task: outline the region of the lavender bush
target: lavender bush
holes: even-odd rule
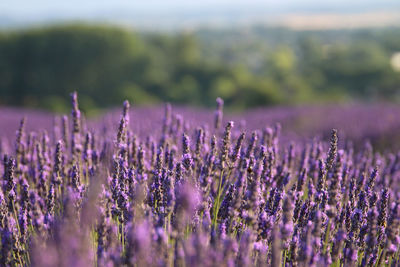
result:
[[[400,121],[396,116],[400,111],[400,107],[388,104],[384,104],[361,104],[326,106],[276,107],[254,109],[239,113],[225,112],[221,122],[224,126],[229,121],[235,121],[234,131],[246,131],[250,133],[255,130],[263,130],[266,125],[281,124],[280,145],[286,145],[291,142],[302,143],[311,141],[315,137],[325,140],[329,139],[331,128],[337,128],[340,136],[339,145],[343,146],[345,142],[352,141],[356,149],[362,148],[367,140],[373,145],[375,150],[380,151],[390,150],[394,152],[400,149]],[[22,117],[26,117],[25,129],[28,133],[34,131],[40,133],[46,130],[51,139],[57,140],[61,139],[63,135],[62,131],[65,120],[61,117],[50,113],[13,108],[0,107],[0,148],[7,146],[7,150],[13,147],[15,131],[19,126],[19,122]],[[146,138],[150,131],[153,135],[162,129],[159,125],[163,123],[164,107],[159,106],[145,107],[136,106],[130,110],[130,116],[135,119],[130,121],[129,127],[139,138]],[[177,115],[188,128],[204,127],[208,125],[214,127],[215,119],[212,111],[191,107],[174,106],[173,120]],[[120,109],[107,112],[101,116],[85,119],[84,127],[92,132],[104,133],[115,139],[116,122],[120,119]]]
[[[118,126],[114,128],[105,122],[100,126],[94,126],[82,117],[75,92],[72,96],[72,112],[70,117],[64,116],[55,125],[51,134],[46,131],[32,132],[25,131],[26,121],[22,119],[16,134],[14,146],[3,144],[0,151],[3,160],[0,196],[1,266],[261,266],[399,266],[400,218],[399,206],[400,154],[376,152],[369,143],[359,149],[339,139],[337,130],[332,130],[330,141],[288,142],[280,143],[280,124],[246,133],[244,123],[225,122],[223,114],[223,101],[218,99],[214,118],[209,118],[209,124],[197,125],[174,113],[170,105],[166,105],[163,119],[147,132],[132,131],[130,126],[135,124],[135,118],[130,118],[130,104],[125,101]]]

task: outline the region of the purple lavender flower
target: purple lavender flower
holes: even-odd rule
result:
[[[216,98],[217,106],[214,117],[215,117],[214,122],[214,127],[217,131],[221,126],[223,115],[223,109],[224,101],[220,98]]]
[[[17,132],[15,149],[7,150],[12,142],[6,138],[0,141],[0,153],[4,159],[0,172],[2,176],[0,195],[0,231],[2,235],[0,265],[47,266],[179,265],[266,266],[272,265],[303,266],[353,265],[357,262],[360,266],[391,264],[398,265],[397,253],[400,246],[399,188],[400,170],[400,153],[376,152],[369,143],[360,148],[345,141],[343,150],[338,150],[337,131],[332,131],[330,144],[317,139],[303,142],[281,134],[279,124],[261,129],[249,126],[258,115],[233,127],[233,120],[226,124],[225,131],[221,130],[223,101],[219,99],[213,127],[209,127],[200,113],[195,113],[196,119],[192,121],[184,109],[176,108],[186,117],[172,114],[171,105],[166,105],[164,118],[153,120],[148,109],[145,117],[137,112],[138,106],[129,113],[129,103],[125,102],[121,117],[106,117],[100,122],[86,121],[80,112],[76,92],[72,96],[72,128],[68,130],[68,117],[56,121],[53,128],[42,129],[35,134],[24,129],[24,122]],[[135,123],[129,126],[130,114],[135,114]],[[205,119],[211,120],[209,114],[203,113]],[[245,131],[253,134],[246,139]],[[191,147],[190,138],[196,141]],[[66,153],[67,146],[72,153]]]

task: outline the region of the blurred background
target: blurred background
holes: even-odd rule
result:
[[[248,0],[209,0],[197,1],[167,0],[131,1],[125,0],[95,1],[8,0],[0,2],[0,106],[20,106],[62,112],[69,111],[69,93],[75,90],[79,93],[81,108],[91,116],[103,109],[121,104],[126,98],[136,105],[155,105],[166,101],[189,106],[204,107],[214,106],[216,96],[223,97],[227,110],[240,111],[250,108],[281,105],[287,106],[354,103],[400,103],[400,1],[394,0],[333,1],[299,0],[266,1]]]

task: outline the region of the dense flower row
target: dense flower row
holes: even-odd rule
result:
[[[89,130],[81,116],[75,92],[72,96],[72,117],[64,116],[59,126],[60,140],[51,139],[46,132],[26,134],[23,119],[17,132],[14,150],[3,154],[2,181],[0,195],[0,219],[1,243],[0,265],[65,266],[318,266],[354,266],[399,265],[399,195],[400,155],[376,153],[368,143],[362,150],[355,150],[349,145],[339,150],[337,131],[333,129],[330,142],[326,143],[315,140],[306,144],[292,143],[286,146],[279,143],[279,125],[248,133],[236,129],[233,122],[223,123],[223,101],[218,98],[213,127],[187,127],[179,115],[173,116],[170,104],[166,105],[164,119],[160,127],[161,134],[155,129],[144,139],[130,130],[129,103],[125,101],[119,125],[112,139],[101,130]]]

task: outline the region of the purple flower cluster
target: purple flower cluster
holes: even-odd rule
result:
[[[368,143],[360,149],[340,139],[336,130],[332,130],[329,142],[315,140],[308,142],[279,142],[281,125],[247,132],[237,123],[230,121],[223,125],[223,100],[217,99],[216,113],[208,119],[212,126],[189,124],[166,104],[164,119],[160,119],[159,128],[140,135],[129,127],[136,122],[128,102],[124,102],[122,116],[113,131],[100,126],[91,127],[80,112],[76,92],[72,96],[72,115],[64,116],[56,124],[53,135],[46,131],[26,132],[24,118],[17,131],[14,145],[0,151],[3,162],[0,172],[2,177],[0,189],[0,229],[1,235],[0,266],[254,266],[399,266],[400,231],[400,154],[378,153]]]

